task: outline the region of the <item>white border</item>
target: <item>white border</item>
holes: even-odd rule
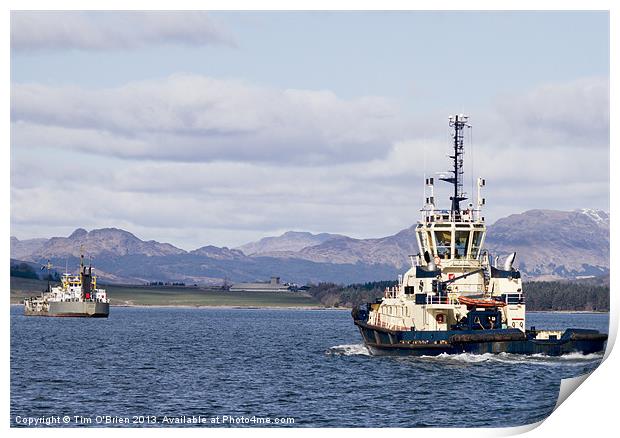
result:
[[[611,120],[616,120],[617,108],[617,90],[613,78],[618,77],[617,58],[618,45],[617,18],[618,8],[613,1],[595,0],[586,1],[510,0],[500,2],[487,0],[470,1],[466,3],[457,1],[409,1],[385,0],[378,2],[363,0],[352,2],[333,0],[297,0],[294,5],[287,1],[267,0],[259,2],[247,0],[204,1],[179,0],[171,2],[136,0],[132,2],[113,0],[106,1],[92,0],[87,5],[79,1],[57,1],[52,4],[42,1],[19,1],[9,0],[3,16],[4,42],[1,52],[8,66],[10,61],[10,10],[39,9],[202,9],[221,10],[244,9],[301,9],[310,10],[333,9],[347,9],[384,10],[388,9],[453,10],[610,10],[611,29],[611,72],[610,76],[611,104]],[[608,348],[605,361],[579,389],[572,395],[546,420],[537,428],[533,425],[514,428],[490,429],[456,429],[402,430],[403,433],[426,436],[444,433],[461,436],[500,436],[521,433],[534,429],[529,433],[534,436],[604,434],[614,430],[618,391],[617,375],[619,355]],[[616,226],[617,202],[612,194],[610,208],[612,221],[611,240],[612,291],[610,322],[610,347],[616,341],[618,323],[618,301],[614,296],[617,283],[614,279],[613,267],[618,259]],[[10,100],[6,99],[2,111],[4,125],[3,170],[0,174],[3,180],[2,199],[3,205],[8,206],[10,197],[10,128]],[[4,388],[9,388],[10,382],[9,365],[9,318],[6,309],[2,314],[3,331],[2,344],[5,357],[2,383]],[[246,434],[267,433],[271,435],[288,436],[292,431],[284,429],[209,429],[208,433],[212,435]],[[4,249],[5,259],[2,269],[4,284],[8,286],[10,220],[8,207],[2,218],[6,245]],[[322,429],[319,433],[331,435],[351,434],[400,433],[392,429]],[[617,128],[611,123],[610,163],[618,163],[617,140]],[[159,435],[172,432],[167,428],[151,430],[114,430],[114,433]],[[4,428],[9,429],[10,395],[8,390],[2,402],[4,409]],[[610,172],[611,193],[617,192],[619,177],[615,172]],[[10,429],[11,434],[19,435],[44,433],[40,430]],[[6,67],[3,71],[5,96],[10,94],[9,71]],[[66,436],[83,435],[84,431],[75,429],[63,429],[58,432]],[[295,429],[295,435],[314,436],[318,431],[314,429]],[[204,436],[205,430],[189,429],[182,432],[187,435]],[[88,431],[97,434],[110,432],[111,429]],[[369,403],[369,415],[373,409]]]

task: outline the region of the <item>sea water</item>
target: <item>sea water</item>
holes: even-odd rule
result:
[[[11,306],[11,425],[16,426],[96,426],[100,427],[185,426],[406,427],[500,427],[522,425],[542,420],[552,412],[562,379],[587,373],[598,367],[603,355],[572,354],[557,358],[543,356],[497,355],[441,355],[437,357],[406,357],[370,356],[347,311],[189,308],[111,308],[109,319],[24,317],[20,306]],[[527,313],[527,325],[539,328],[593,328],[607,333],[608,314]]]

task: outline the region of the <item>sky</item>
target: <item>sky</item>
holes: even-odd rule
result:
[[[389,236],[419,220],[424,177],[449,168],[450,137],[448,115],[468,113],[472,127],[467,133],[465,148],[465,190],[471,195],[473,177],[482,176],[487,179],[485,215],[487,222],[535,208],[570,210],[585,208],[609,210],[609,14],[601,11],[462,12],[223,12],[118,12],[12,11],[11,16],[11,144],[10,153],[11,234],[21,239],[69,235],[76,228],[122,227],[145,240],[155,239],[189,250],[209,244],[232,247],[290,230],[339,233],[360,238]],[[448,208],[449,186],[437,186],[436,197]]]

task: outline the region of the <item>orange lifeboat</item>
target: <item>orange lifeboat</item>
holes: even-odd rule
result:
[[[477,299],[465,297],[462,296],[458,298],[459,303],[467,306],[468,307],[479,307],[483,308],[502,307],[506,305],[506,303],[502,301],[498,301],[489,299]]]

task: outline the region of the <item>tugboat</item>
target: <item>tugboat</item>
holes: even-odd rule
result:
[[[61,278],[61,284],[52,288],[48,282],[47,291],[40,296],[31,297],[24,300],[24,315],[29,316],[74,317],[102,317],[107,318],[109,314],[109,300],[105,289],[97,288],[97,277],[93,274],[91,264],[87,268],[84,264],[84,257],[81,253],[79,275],[64,273]],[[49,272],[50,266],[48,261],[47,268]]]
[[[463,187],[464,128],[470,128],[467,115],[458,114],[449,118],[453,141],[452,170],[438,178],[452,185],[451,206],[449,210],[438,209],[435,204],[433,176],[425,179],[425,203],[421,211],[422,217],[416,228],[416,237],[420,253],[410,256],[411,268],[398,278],[398,285],[385,290],[383,298],[353,309],[352,316],[371,354],[428,355],[470,353],[478,354],[489,353],[540,354],[556,356],[572,352],[593,353],[604,351],[607,335],[587,329],[547,330],[525,329],[525,306],[521,275],[513,266],[516,256],[514,252],[506,257],[502,266],[498,266],[498,257],[492,262],[490,254],[483,248],[486,231],[482,208],[486,203],[480,192],[486,184],[485,178],[478,178],[476,207],[472,202],[463,210],[461,203],[467,200]]]

